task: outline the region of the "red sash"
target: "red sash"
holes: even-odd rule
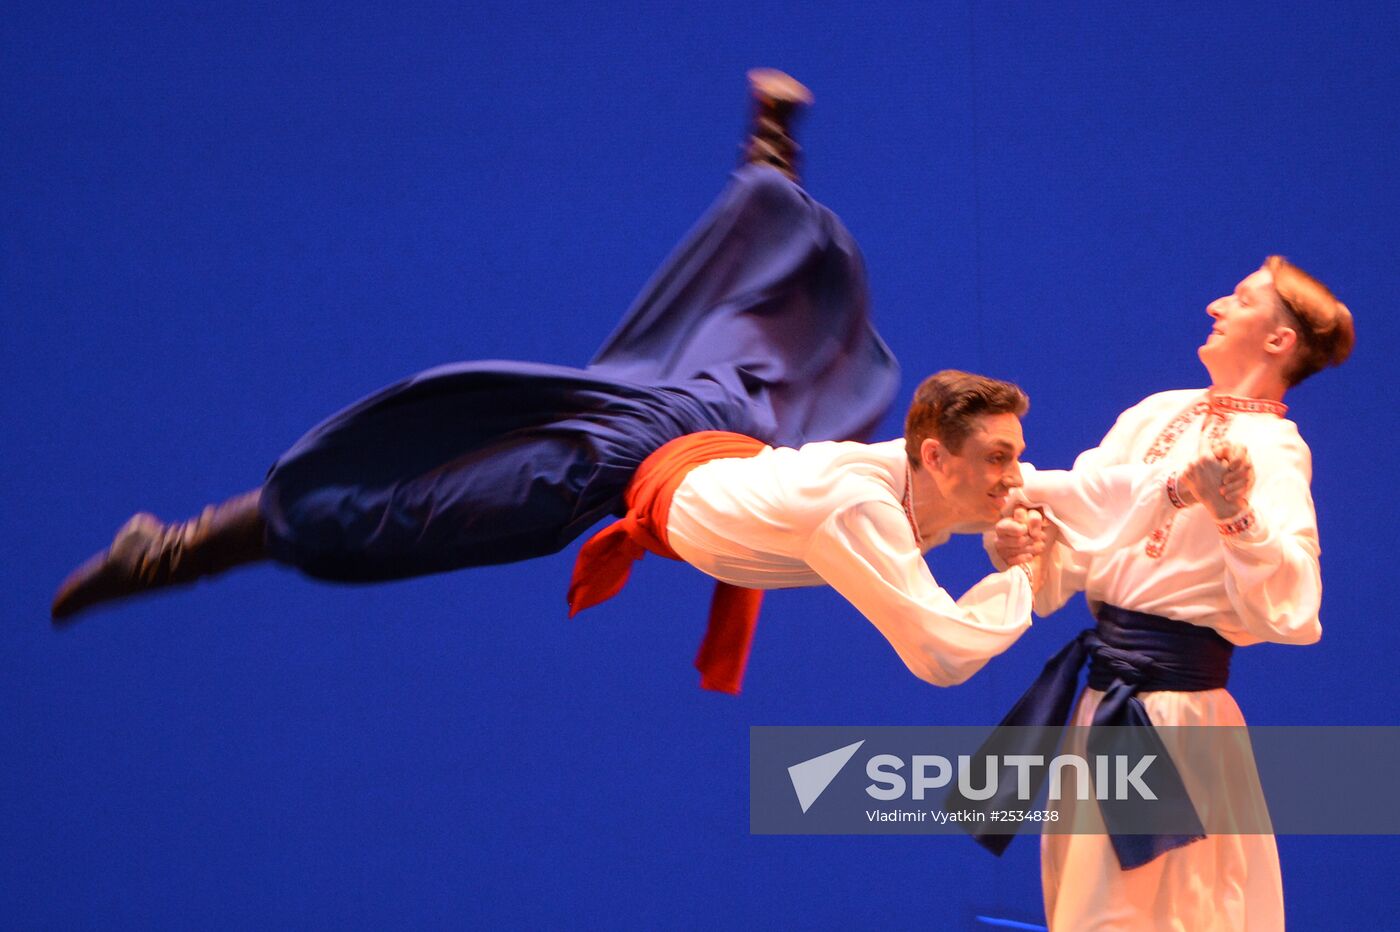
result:
[[[759,440],[726,431],[706,431],[685,435],[663,445],[646,458],[638,468],[625,493],[626,516],[593,536],[582,548],[575,563],[568,594],[571,617],[618,594],[628,580],[633,563],[648,551],[673,560],[682,559],[670,548],[666,533],[669,510],[675,491],[691,469],[716,459],[753,457],[767,446]],[[717,581],[711,604],[707,630],[695,660],[703,688],[735,694],[740,690],[763,593]]]

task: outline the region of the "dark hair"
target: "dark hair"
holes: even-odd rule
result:
[[[1265,261],[1263,267],[1269,270],[1289,324],[1294,327],[1298,340],[1297,347],[1284,376],[1290,387],[1329,366],[1339,365],[1347,359],[1354,345],[1355,337],[1352,316],[1348,308],[1322,283],[1280,255],[1271,255]]]
[[[924,439],[935,438],[956,455],[974,428],[973,420],[982,416],[1006,413],[1024,416],[1029,408],[1029,398],[1019,387],[1012,383],[957,370],[943,370],[925,379],[916,390],[906,417],[905,430],[906,452],[911,463],[918,467],[920,460],[920,449]]]

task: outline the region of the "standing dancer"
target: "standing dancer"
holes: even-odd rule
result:
[[[586,370],[531,363],[471,362],[439,367],[392,386],[322,422],[276,462],[262,487],[172,526],[140,513],[121,528],[111,546],[70,575],[54,598],[52,617],[64,621],[93,606],[270,558],[322,579],[368,582],[520,560],[556,552],[606,515],[625,517],[583,547],[569,593],[573,612],[608,598],[622,586],[632,560],[646,550],[688,561],[721,581],[698,664],[707,687],[737,692],[762,589],[831,583],[876,624],[915,673],[936,683],[960,682],[1016,639],[1029,623],[1032,574],[1026,567],[991,575],[957,603],[933,581],[921,553],[956,529],[989,526],[1018,479],[1025,396],[1015,386],[961,373],[942,373],[925,383],[911,410],[909,443],[803,443],[866,438],[885,411],[899,379],[895,362],[869,321],[864,271],[857,245],[837,218],[797,186],[791,118],[811,97],[803,86],[777,71],[750,73],[757,114],[744,163],[714,207],[664,265]]]
[[[1324,285],[1281,257],[1271,256],[1229,294],[1208,305],[1214,326],[1198,354],[1211,378],[1211,389],[1156,393],[1122,414],[1099,446],[1078,456],[1071,472],[1027,471],[1023,499],[1044,508],[1064,537],[1046,550],[1046,581],[1035,602],[1037,614],[1055,612],[1075,591],[1084,591],[1100,624],[1052,660],[1007,724],[1053,724],[1029,709],[1069,708],[1070,696],[1055,696],[1050,681],[1074,687],[1068,666],[1090,660],[1089,686],[1069,720],[1073,725],[1126,724],[1142,712],[1157,726],[1244,725],[1242,714],[1226,687],[1232,647],[1268,642],[1309,645],[1320,639],[1320,549],[1310,488],[1311,452],[1285,414],[1284,394],[1312,374],[1346,360],[1355,341],[1351,313]],[[1042,835],[1042,874],[1047,917],[1052,929],[1277,930],[1285,925],[1277,847],[1270,833],[1167,836]],[[1246,744],[1234,759],[1192,760],[1182,773],[1198,811],[1242,814],[1241,822],[1258,826],[1261,798],[1253,757]],[[1036,549],[1016,516],[998,525],[995,545],[999,560],[1020,561]],[[1005,844],[981,839],[995,850]]]

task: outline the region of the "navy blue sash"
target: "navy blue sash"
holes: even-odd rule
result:
[[[1099,806],[1122,869],[1141,866],[1170,850],[1203,838],[1205,833],[1180,778],[1137,693],[1149,691],[1200,691],[1226,687],[1233,646],[1212,629],[1102,604],[1096,611],[1097,628],[1084,631],[1053,657],[979,751],[977,758],[1023,754],[1038,755],[1048,762],[1055,753],[1078,691],[1079,670],[1089,662],[1089,686],[1106,694],[1094,715],[1087,748],[1092,756],[1105,750],[1094,738],[1098,726],[1116,726],[1111,751],[1125,754],[1124,734],[1134,754],[1156,754],[1162,766],[1153,770],[1152,788],[1159,800],[1152,808],[1175,831],[1149,835],[1114,832],[1115,822],[1121,826],[1121,802],[1100,799]],[[955,789],[945,805],[951,809],[989,811],[1029,810],[1049,768],[1040,770],[1029,800],[1018,800],[1013,768],[1003,766],[998,775],[997,792],[988,800],[970,801]],[[1002,855],[1015,835],[973,831],[973,838],[993,853]]]

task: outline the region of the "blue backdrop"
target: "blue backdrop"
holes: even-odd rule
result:
[[[995,721],[1048,654],[1087,618],[1081,602],[1043,622],[965,687],[939,691],[911,677],[873,628],[829,590],[770,596],[742,698],[701,693],[689,666],[710,586],[692,570],[649,559],[624,596],[569,623],[563,608],[569,556],[371,588],[327,587],[266,566],[51,632],[46,607],[55,584],[138,507],[174,518],[257,483],[272,460],[319,417],[401,375],[453,359],[501,357],[581,364],[727,177],[745,125],[744,69],[769,64],[797,74],[818,97],[802,128],[808,188],[842,216],[866,250],[877,323],[906,369],[901,405],[922,374],[954,365],[1017,380],[1031,393],[1028,460],[1064,467],[1130,404],[1156,390],[1205,384],[1193,351],[1209,330],[1203,307],[1275,251],[1332,283],[1359,320],[1356,356],[1287,399],[1313,452],[1326,593],[1320,646],[1251,648],[1236,657],[1235,694],[1255,724],[1397,724],[1396,625],[1385,600],[1393,573],[1395,421],[1389,410],[1400,206],[1392,170],[1400,139],[1400,13],[1393,3],[832,3],[708,4],[665,13],[656,4],[418,4],[393,11],[360,2],[202,5],[18,3],[0,14],[0,302],[4,315],[5,544],[0,694],[0,916],[17,926],[415,927],[477,924],[887,926],[968,927],[977,913],[1040,921],[1037,853],[1024,842],[999,862],[962,839],[748,836],[747,731],[750,724],[971,724]],[[1391,869],[1397,838],[1281,838],[1286,897],[1295,929],[1384,927],[1400,905]],[[958,594],[986,570],[979,543],[965,537],[931,554],[934,573]]]

